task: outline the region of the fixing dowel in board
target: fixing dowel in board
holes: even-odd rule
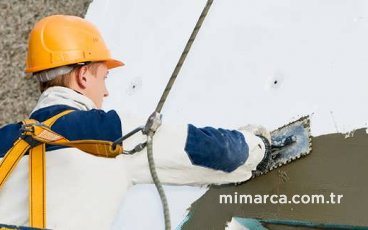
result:
[[[278,72],[274,73],[274,74],[267,78],[266,83],[265,89],[267,90],[274,89],[279,89],[282,85],[284,81],[284,75],[282,73]]]
[[[127,89],[127,94],[131,96],[132,95],[133,95],[139,90],[142,88],[142,78],[140,77],[135,77],[130,83]]]

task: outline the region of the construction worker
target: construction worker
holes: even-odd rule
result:
[[[69,141],[94,140],[112,142],[122,136],[121,119],[115,111],[101,111],[103,100],[109,94],[105,84],[109,70],[124,65],[121,61],[112,58],[97,28],[86,20],[75,16],[55,15],[40,20],[34,27],[29,37],[26,71],[40,82],[41,95],[36,106],[30,115],[31,121],[43,122],[65,111],[70,111],[57,119],[51,127],[54,136],[61,135]],[[145,151],[130,155],[120,154],[115,157],[99,157],[76,148],[47,144],[46,149],[46,194],[47,227],[53,229],[109,229],[117,211],[120,201],[129,187],[137,183],[152,183]],[[211,127],[198,128],[191,124],[180,127],[168,127],[164,125],[156,132],[154,145],[156,166],[161,181],[166,184],[189,185],[222,184],[247,181],[255,170],[261,170],[268,165],[269,158],[266,150],[270,140],[270,135],[265,129],[255,126],[250,126],[237,130],[216,129]],[[30,156],[25,154],[19,161],[0,191],[0,222],[4,224],[29,225],[28,200],[30,196],[28,185],[28,163]],[[21,135],[27,127],[27,122],[7,125],[0,129],[1,144],[0,149],[0,160],[8,153],[19,138],[24,138],[32,147],[38,145]],[[32,122],[42,128],[46,127]]]

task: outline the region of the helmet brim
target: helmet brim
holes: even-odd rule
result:
[[[104,61],[108,69],[112,69],[118,67],[120,67],[126,65],[122,62],[118,60],[114,59],[109,59],[105,61]]]

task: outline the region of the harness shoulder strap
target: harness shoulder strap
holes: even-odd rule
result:
[[[45,156],[46,144],[42,143],[30,149],[29,156],[29,216],[30,226],[35,227],[42,228],[46,228],[46,160]],[[74,111],[72,110],[66,110],[54,116],[43,122],[43,124],[50,127],[60,118]],[[32,120],[28,120],[23,123],[28,123]]]
[[[0,189],[4,184],[6,180],[22,157],[28,150],[30,146],[26,141],[20,138],[14,143],[14,144],[12,148],[7,152],[0,164]]]

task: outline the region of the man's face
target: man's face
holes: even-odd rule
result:
[[[98,109],[101,109],[103,100],[103,98],[108,96],[108,91],[106,87],[105,81],[107,77],[108,73],[108,69],[104,63],[98,63],[96,64],[97,66],[96,71],[93,71],[90,67],[88,70],[86,76],[88,78],[85,90],[85,95],[93,101]]]

